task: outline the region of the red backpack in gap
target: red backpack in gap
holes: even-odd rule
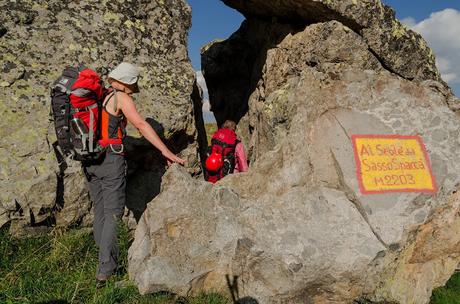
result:
[[[215,183],[227,175],[232,174],[235,168],[235,151],[238,141],[236,133],[229,129],[221,128],[212,137],[210,150],[205,163],[205,179],[211,183]],[[222,158],[220,162],[218,158]]]
[[[63,155],[68,156],[76,160],[83,161],[93,160],[99,158],[105,150],[98,143],[101,133],[100,119],[103,100],[107,91],[99,75],[93,70],[83,67],[66,67],[59,78],[53,83],[51,91],[51,114],[54,122],[57,138],[57,143]]]

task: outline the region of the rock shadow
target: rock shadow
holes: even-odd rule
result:
[[[166,160],[156,148],[149,142],[144,137],[138,138],[131,136],[127,136],[124,140],[125,158],[127,162],[127,177],[126,200],[126,206],[133,214],[137,223],[147,207],[147,204],[155,198],[159,194],[163,175],[166,171]],[[48,225],[55,223],[54,213],[60,211],[64,205],[64,199],[65,183],[64,185],[65,171],[68,166],[65,158],[58,147],[57,142],[53,144],[53,150],[58,161],[59,171],[56,175],[57,179],[56,202],[50,217],[43,222],[37,223],[33,226],[42,225]],[[146,120],[152,127],[163,141],[173,153],[178,153],[186,148],[190,143],[194,141],[194,138],[185,134],[185,131],[179,131],[171,135],[169,140],[165,139],[163,125],[153,118],[147,118]]]
[[[191,95],[191,98],[193,102],[195,118],[195,125],[197,132],[197,139],[199,148],[199,152],[201,167],[203,170],[205,159],[206,161],[207,153],[206,155],[208,145],[207,138],[207,134],[205,126],[202,107],[203,107],[203,96],[201,88],[197,85],[197,80],[196,78],[193,87],[193,91]]]
[[[246,19],[242,24],[240,28],[225,41],[213,43],[203,48],[201,56],[202,69],[209,92],[209,97],[212,111],[219,126],[228,118],[238,123],[247,113],[249,109],[249,100],[251,95],[256,89],[262,77],[268,50],[276,47],[287,35],[297,33],[305,28],[305,24],[299,25],[275,23],[258,19]]]
[[[144,138],[136,138],[128,135],[124,140],[127,165],[126,207],[133,213],[136,222],[138,222],[146,208],[148,203],[154,199],[160,192],[162,178],[166,170],[166,161],[159,151],[149,142]],[[163,141],[164,139],[164,128],[161,123],[152,118],[147,118],[146,120],[158,134]]]
[[[238,276],[234,276],[231,280],[229,275],[226,275],[227,286],[228,286],[232,299],[233,304],[259,304],[259,303],[255,298],[251,297],[246,297],[240,298],[239,293],[238,281],[239,277]]]
[[[127,172],[126,206],[133,214],[137,223],[150,202],[160,193],[161,189],[162,178],[166,171],[167,165],[166,160],[156,148],[143,137],[137,138],[128,135],[123,142],[125,146],[126,159],[128,167]],[[170,135],[168,140],[165,137],[165,130],[162,124],[153,118],[146,118],[146,120],[152,127],[166,145],[173,153],[177,154],[187,148],[191,143],[195,142],[194,136],[186,134],[186,130],[180,130]]]

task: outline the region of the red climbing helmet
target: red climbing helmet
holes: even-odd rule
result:
[[[214,152],[206,159],[205,166],[207,170],[213,172],[217,172],[222,166],[222,155]]]

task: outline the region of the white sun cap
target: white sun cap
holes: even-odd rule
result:
[[[139,76],[139,69],[135,66],[131,64],[126,62],[122,62],[114,69],[109,73],[108,77],[116,80],[125,84],[131,85],[137,83]]]

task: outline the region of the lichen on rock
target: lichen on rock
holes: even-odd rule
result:
[[[299,3],[290,0],[274,1],[257,0],[249,3],[243,0],[221,0],[226,4],[238,10],[250,19],[254,17],[263,18],[278,18],[282,23],[305,24],[337,20],[355,31],[362,36],[372,51],[387,68],[407,79],[421,80],[432,79],[440,81],[440,75],[436,67],[434,57],[421,36],[411,30],[405,28],[395,17],[395,12],[389,7],[382,4],[380,0],[347,0],[343,1],[325,0],[310,0]]]
[[[53,126],[49,119],[50,99],[50,85],[60,74],[64,67],[81,63],[96,70],[105,78],[109,70],[122,61],[132,62],[141,68],[140,93],[135,98],[140,113],[160,131],[173,151],[179,153],[188,160],[190,172],[198,173],[199,166],[196,122],[193,115],[194,102],[201,104],[201,100],[191,98],[194,88],[195,74],[187,54],[187,43],[188,31],[191,25],[191,9],[184,0],[151,1],[66,1],[62,2],[17,0],[0,3],[0,88],[0,111],[2,118],[0,125],[0,135],[2,139],[0,146],[0,206],[9,212],[2,213],[2,225],[7,221],[21,222],[18,226],[54,224],[65,227],[86,221],[90,207],[78,163],[68,162],[69,167],[64,175],[59,170],[52,144],[55,139]],[[162,159],[145,140],[140,140],[137,131],[130,128],[127,143],[130,172],[129,188],[136,188],[136,193],[128,191],[128,204],[137,210],[143,210],[147,202],[151,200],[159,187],[164,166]],[[63,194],[58,194],[61,183],[65,189]],[[143,180],[149,184],[139,184]]]

